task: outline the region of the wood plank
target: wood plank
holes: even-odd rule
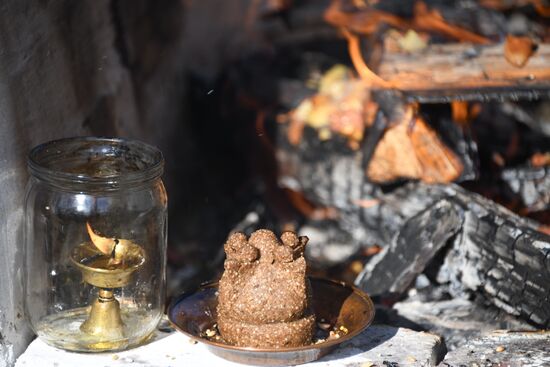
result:
[[[520,68],[513,66],[507,62],[504,56],[504,48],[503,44],[487,46],[474,46],[467,44],[444,44],[440,45],[432,45],[417,53],[385,53],[377,69],[377,74],[400,90],[411,95],[429,96],[445,95],[449,96],[462,94],[469,95],[473,93],[482,94],[495,94],[508,93],[511,98],[515,92],[518,98],[544,96],[550,96],[550,44],[540,44],[537,50],[524,66]]]

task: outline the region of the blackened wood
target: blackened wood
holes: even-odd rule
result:
[[[404,91],[404,95],[407,101],[411,102],[428,103],[448,103],[455,101],[488,102],[493,101],[503,102],[504,101],[532,101],[544,99],[550,99],[550,90],[547,86],[537,85],[530,86],[526,85],[519,85],[514,87],[461,88],[436,89],[428,90],[410,90]]]
[[[379,295],[386,292],[403,294],[421,271],[422,272],[435,255],[447,242],[453,236],[459,231],[462,224],[461,212],[448,200],[442,200],[432,207],[410,218],[402,227],[394,241],[372,260],[358,277],[357,281],[370,295]]]
[[[466,44],[443,44],[430,46],[420,52],[409,54],[387,52],[383,57],[377,72],[379,76],[393,85],[410,99],[425,102],[444,102],[455,99],[466,100],[511,99],[531,99],[550,96],[550,44],[541,44],[536,52],[522,69],[512,66],[505,60],[503,44],[487,46],[474,46]]]
[[[538,223],[522,218],[489,200],[455,185],[427,185],[420,183],[410,183],[385,194],[381,187],[371,184],[366,180],[360,153],[347,150],[336,141],[319,142],[312,131],[306,131],[303,142],[295,149],[285,145],[282,138],[278,156],[283,168],[284,180],[293,182],[294,187],[304,192],[308,198],[320,205],[334,207],[339,211],[338,224],[351,236],[349,246],[360,244],[364,246],[375,244],[392,247],[395,254],[407,253],[408,246],[421,250],[421,245],[417,241],[439,241],[432,248],[442,248],[450,237],[430,235],[422,232],[427,223],[419,223],[417,227],[412,225],[420,213],[426,217],[441,218],[434,223],[442,225],[450,232],[456,231],[452,246],[440,271],[439,279],[441,283],[449,283],[455,295],[474,292],[484,294],[491,303],[509,313],[520,316],[540,326],[550,326],[550,237],[537,231]],[[406,262],[396,256],[393,262],[389,256],[387,261],[379,261],[368,268],[373,275],[363,274],[356,283],[361,287],[383,293],[404,288],[401,274]],[[442,208],[457,212],[462,221],[456,230],[454,219],[448,223]],[[423,272],[423,263],[416,267],[412,266],[405,278],[409,279],[411,274]],[[438,251],[428,250],[421,262],[426,262]],[[412,253],[409,261],[418,261]]]
[[[353,248],[358,246],[379,245],[383,246],[391,243],[406,219],[419,213],[422,209],[443,195],[439,192],[429,192],[409,197],[407,192],[398,191],[394,196],[384,196],[383,191],[391,188],[373,184],[368,181],[364,164],[365,150],[355,151],[348,148],[344,139],[340,139],[336,136],[328,141],[320,141],[315,130],[306,127],[301,142],[298,146],[290,145],[286,137],[287,125],[279,125],[277,136],[277,156],[281,173],[279,182],[295,190],[302,191],[310,200],[322,206],[335,208],[339,211],[338,223],[341,229],[349,234],[348,247]],[[469,144],[458,127],[448,119],[438,125],[438,130],[446,134],[465,166],[464,177],[469,178],[475,177],[474,166]],[[364,207],[360,201],[372,201],[372,206]]]
[[[454,294],[475,292],[481,292],[491,303],[507,312],[524,318],[538,325],[546,327],[550,326],[550,236],[537,231],[537,223],[522,218],[493,202],[476,194],[467,191],[456,185],[438,185],[430,186],[418,183],[408,185],[380,198],[382,203],[395,202],[396,197],[401,198],[400,208],[420,208],[432,214],[436,222],[442,221],[435,219],[442,216],[440,202],[451,203],[452,209],[458,212],[463,221],[452,242],[452,246],[439,273],[438,280],[442,283],[449,283]],[[385,281],[388,291],[398,280],[401,274],[393,271],[394,265],[389,261],[381,264],[383,269],[371,268],[370,272],[387,271]],[[362,287],[368,289],[368,282],[377,282],[376,278],[364,275],[356,282]],[[397,231],[396,239],[400,236],[414,216],[409,214],[408,218],[403,218],[401,227]],[[379,223],[394,222],[392,218],[372,212],[371,216],[377,218]],[[413,246],[417,239],[413,236],[409,236],[409,241],[403,241],[400,252],[407,251],[405,246]],[[400,260],[393,260],[397,268]],[[389,246],[397,246],[396,242]]]
[[[447,257],[442,272],[445,276],[450,275],[449,280],[468,290],[482,292],[493,304],[509,313],[523,317],[538,325],[548,327],[550,323],[550,282],[550,237],[536,230],[536,223],[528,222],[496,204],[484,198],[463,191],[457,197],[465,210],[463,228]]]

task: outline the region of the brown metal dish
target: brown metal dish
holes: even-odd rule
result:
[[[348,332],[337,339],[331,339],[307,346],[290,348],[270,349],[247,348],[230,345],[223,342],[209,339],[205,336],[206,331],[214,329],[216,322],[217,291],[218,282],[207,283],[193,292],[185,293],[173,301],[168,309],[168,317],[173,326],[179,331],[200,342],[205,343],[210,351],[218,356],[231,361],[245,364],[263,366],[281,366],[302,364],[316,360],[329,353],[340,344],[356,336],[369,326],[374,317],[375,310],[372,302],[368,295],[355,287],[340,282],[317,278],[310,278],[313,290],[313,303],[317,320],[325,320],[329,324],[338,328],[342,325]]]

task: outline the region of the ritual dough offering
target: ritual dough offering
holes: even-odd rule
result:
[[[230,236],[224,246],[226,255],[225,270],[219,284],[218,309],[218,330],[225,341],[236,346],[262,348],[274,348],[303,346],[311,343],[315,327],[315,315],[311,307],[311,286],[306,275],[306,262],[304,256],[304,250],[308,237],[298,237],[294,232],[284,232],[280,240],[269,230],[262,229],[253,233],[248,240],[244,233],[235,233]]]

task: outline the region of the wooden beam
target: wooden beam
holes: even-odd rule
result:
[[[413,98],[426,99],[442,97],[449,99],[482,99],[492,95],[496,97],[518,99],[527,97],[532,98],[542,95],[550,97],[550,44],[541,44],[533,55],[524,66],[520,68],[513,66],[507,62],[504,56],[504,48],[503,44],[487,46],[474,46],[467,44],[443,44],[441,45],[432,45],[420,52],[408,54],[387,52],[383,57],[376,71],[381,78]]]

